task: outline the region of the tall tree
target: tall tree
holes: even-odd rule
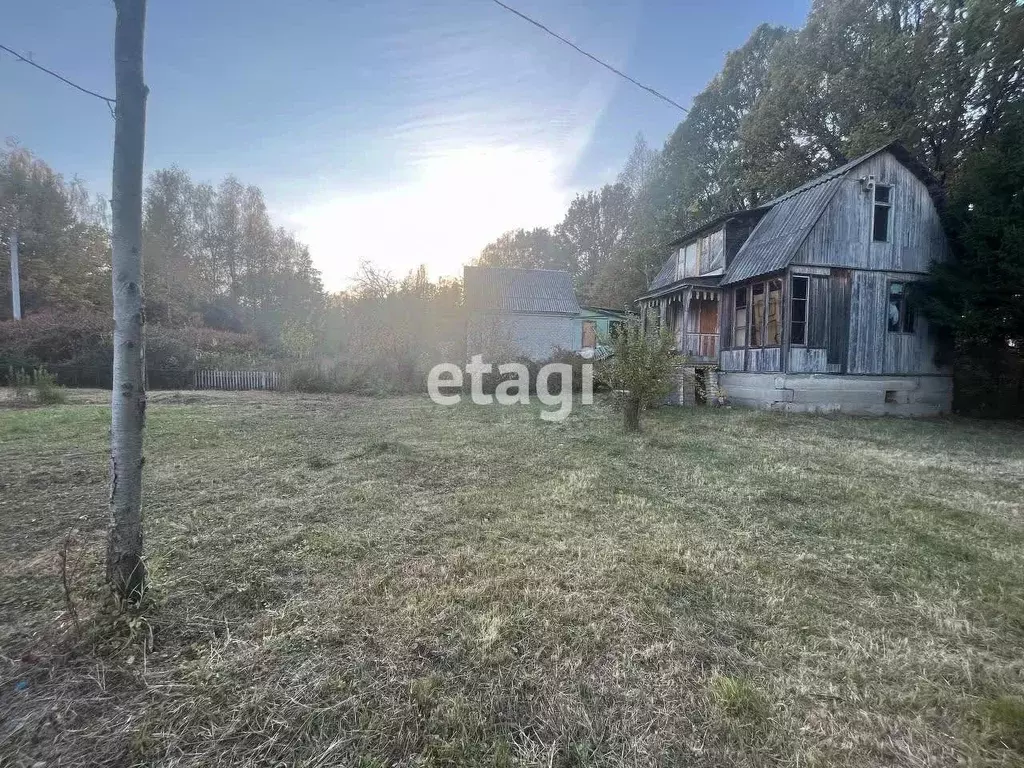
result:
[[[617,255],[628,230],[630,206],[630,190],[625,184],[606,185],[599,190],[578,194],[571,203],[562,222],[555,228],[555,234],[566,250],[580,300],[585,303],[597,303],[600,299],[596,289],[597,277],[605,266]]]
[[[47,307],[79,308],[84,306],[105,305],[109,298],[109,237],[100,212],[79,180],[67,181],[44,162],[23,148],[12,146],[9,150],[0,152],[0,240],[5,250],[9,247],[8,235],[15,227],[19,230],[22,305],[26,314]],[[6,316],[10,306],[9,283],[0,280],[0,317]]]
[[[793,34],[781,27],[764,24],[756,29],[741,48],[728,54],[722,70],[695,99],[687,116],[668,139],[662,152],[661,177],[656,193],[663,238],[666,242],[698,223],[729,211],[755,205],[764,197],[759,185],[748,183],[740,128],[767,86],[770,67],[777,48]]]
[[[1020,367],[1020,351],[1024,346],[1024,175],[1024,109],[1019,108],[985,147],[972,152],[952,180],[950,200],[945,216],[952,247],[952,259],[934,266],[921,301],[931,324],[957,353],[959,360],[985,377],[975,393],[978,404],[999,410],[1004,406],[993,383],[998,380],[1001,369],[1015,350]]]
[[[140,599],[147,579],[143,556],[142,498],[143,434],[146,404],[145,381],[145,339],[142,276],[142,192],[147,89],[143,76],[143,55],[146,0],[115,0],[116,18],[114,51],[115,63],[116,112],[112,182],[112,287],[114,311],[114,348],[112,406],[110,519],[106,564],[108,582],[121,599],[133,601]]]
[[[591,291],[594,303],[611,308],[629,308],[635,299],[645,290],[662,265],[665,257],[663,235],[658,218],[657,201],[657,186],[660,180],[662,158],[659,152],[650,148],[642,135],[638,135],[631,153],[617,181],[629,191],[628,212],[625,232],[617,247],[616,255],[600,268]]]
[[[480,266],[533,268],[568,270],[572,267],[569,261],[569,256],[562,244],[547,228],[538,227],[531,230],[517,229],[505,233],[485,247],[476,262]]]
[[[895,138],[905,145],[943,181],[954,172],[967,153],[991,136],[1008,108],[1021,100],[1024,69],[1024,6],[1014,0],[815,0],[805,28],[779,48],[769,71],[768,85],[742,126],[747,161],[754,184],[778,192]]]

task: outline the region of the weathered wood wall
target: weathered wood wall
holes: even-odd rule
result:
[[[889,283],[893,279],[911,282],[920,279],[919,275],[908,274],[858,271],[852,274],[850,301],[850,331],[846,372],[856,374],[924,374],[949,373],[934,364],[935,345],[928,328],[926,320],[920,312],[915,313],[915,329],[913,334],[892,333],[888,331],[887,322]]]
[[[947,243],[938,212],[925,185],[907,168],[886,151],[861,164],[845,179],[795,255],[790,264],[812,264],[867,269],[926,273],[933,260],[943,260],[947,253]],[[872,242],[873,195],[856,179],[873,174],[878,184],[893,185],[889,243]]]

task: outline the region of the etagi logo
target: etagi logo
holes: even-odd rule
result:
[[[504,378],[497,384],[493,395],[483,393],[483,376],[494,372],[495,366],[482,360],[482,355],[474,355],[465,367],[465,375],[469,376],[471,401],[479,405],[490,405],[496,401],[499,405],[530,404],[530,374],[526,365],[514,362],[497,365],[497,370]],[[564,363],[549,363],[539,369],[535,389],[539,401],[546,406],[558,406],[557,410],[542,410],[540,415],[543,420],[559,422],[568,417],[573,407],[573,367]],[[442,394],[442,390],[461,389],[464,383],[464,370],[454,363],[440,363],[428,372],[427,383],[428,393],[432,401],[440,405],[455,405],[462,401],[462,393]],[[588,405],[593,404],[593,364],[586,363],[581,366],[581,404]],[[557,387],[551,387],[551,377],[557,377]]]

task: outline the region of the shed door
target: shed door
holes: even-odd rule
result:
[[[596,346],[597,336],[596,323],[593,321],[587,320],[582,323],[582,348],[591,348]]]

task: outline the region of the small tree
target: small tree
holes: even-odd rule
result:
[[[672,354],[674,343],[671,333],[663,329],[646,330],[636,320],[628,322],[612,340],[613,355],[602,365],[602,377],[609,386],[620,393],[620,402],[624,415],[624,427],[626,432],[637,432],[640,428],[640,415],[643,410],[661,402],[672,387]]]

